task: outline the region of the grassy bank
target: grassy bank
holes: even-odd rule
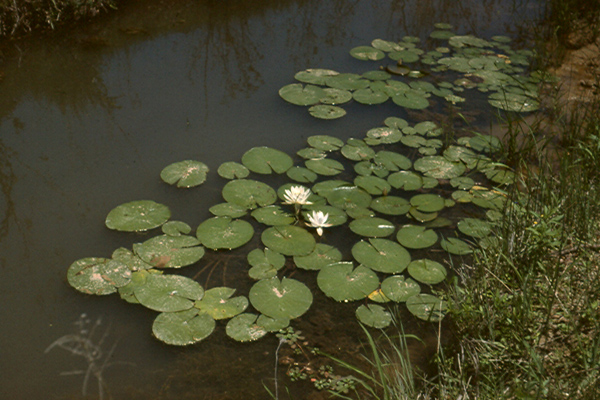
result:
[[[102,12],[115,7],[116,0],[0,0],[0,37],[7,37],[24,34],[36,30],[54,29],[61,24],[95,16]]]

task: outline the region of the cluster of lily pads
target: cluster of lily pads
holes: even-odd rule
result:
[[[505,36],[495,36],[488,40],[469,35],[455,35],[450,24],[439,23],[430,35],[430,39],[436,47],[428,51],[418,47],[420,38],[407,36],[397,43],[376,38],[369,46],[359,46],[352,49],[349,54],[359,60],[379,62],[379,68],[361,74],[340,72],[328,69],[308,69],[297,73],[294,78],[300,82],[287,85],[280,89],[279,94],[285,100],[293,104],[310,107],[308,112],[315,117],[325,119],[341,118],[347,111],[339,106],[352,100],[362,104],[380,104],[389,100],[406,109],[424,109],[433,104],[432,95],[444,102],[455,104],[464,102],[467,89],[475,89],[488,95],[488,102],[493,106],[503,110],[521,112],[533,111],[539,108],[538,89],[542,76],[537,72],[526,74],[532,52],[528,50],[512,50],[509,44],[511,39]]]
[[[101,295],[116,293],[124,300],[159,312],[152,326],[153,335],[168,344],[187,345],[203,340],[213,332],[217,320],[228,320],[225,333],[237,341],[251,341],[284,328],[309,310],[313,301],[313,293],[306,284],[282,273],[296,269],[315,271],[318,288],[336,302],[360,302],[355,314],[363,324],[383,329],[393,320],[385,303],[402,303],[416,317],[426,321],[440,321],[447,310],[447,304],[435,294],[435,286],[446,280],[445,254],[464,256],[471,253],[473,243],[483,246],[493,238],[492,227],[501,214],[505,200],[503,193],[489,184],[500,187],[512,183],[513,173],[490,158],[500,145],[496,137],[484,135],[459,138],[450,145],[441,140],[444,131],[431,120],[412,125],[400,117],[388,117],[382,126],[372,128],[361,138],[340,139],[329,135],[309,136],[306,147],[291,156],[277,149],[262,146],[249,149],[239,161],[225,162],[218,167],[217,174],[227,180],[222,189],[223,202],[210,207],[211,216],[194,230],[184,221],[172,221],[168,206],[149,200],[139,200],[116,206],[106,217],[106,227],[117,231],[137,232],[161,229],[162,233],[131,247],[116,249],[110,258],[92,257],[77,260],[69,267],[67,275],[70,284],[83,293]],[[177,269],[199,263],[207,251],[224,253],[256,242],[259,235],[261,244],[247,253],[248,278],[255,281],[247,295],[235,295],[236,288],[226,287],[203,288],[197,281],[176,273]],[[182,188],[195,187],[205,182],[210,168],[200,161],[187,160],[168,165],[160,174],[164,182]],[[344,238],[351,242],[350,260],[327,239],[334,236],[333,230],[342,230]],[[474,39],[456,39],[450,42],[473,46]],[[408,50],[390,47],[395,53]],[[374,41],[381,49],[383,41]],[[400,44],[414,43],[405,39]]]

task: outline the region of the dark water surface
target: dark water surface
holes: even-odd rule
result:
[[[103,224],[107,212],[120,203],[149,198],[171,207],[173,219],[187,221],[194,229],[208,214],[208,208],[220,201],[220,188],[224,181],[215,174],[222,161],[238,161],[245,150],[264,144],[293,154],[305,145],[307,136],[325,133],[343,138],[360,137],[390,114],[405,117],[395,105],[373,107],[350,105],[348,116],[336,121],[315,120],[302,108],[285,103],[277,94],[280,87],[292,82],[295,72],[308,68],[330,68],[344,72],[360,72],[369,67],[347,55],[350,48],[368,44],[374,39],[398,40],[408,34],[426,39],[435,22],[450,22],[460,34],[471,33],[487,39],[493,35],[519,35],[525,21],[536,17],[539,11],[533,3],[513,0],[309,1],[148,1],[131,1],[111,16],[49,36],[5,44],[0,87],[0,246],[1,298],[0,399],[46,399],[81,398],[85,374],[62,375],[62,372],[85,371],[89,364],[82,358],[57,347],[45,354],[45,348],[62,336],[79,332],[75,323],[84,312],[92,323],[101,318],[93,339],[106,354],[116,345],[102,376],[113,399],[143,398],[258,399],[267,398],[261,382],[272,385],[276,338],[270,336],[254,344],[238,344],[225,337],[223,322],[210,339],[184,350],[163,345],[151,336],[151,323],[156,314],[120,300],[117,295],[103,297],[82,295],[66,284],[66,270],[73,261],[89,256],[109,257],[114,249],[141,241],[146,237],[109,231]],[[185,159],[201,160],[211,168],[208,185],[192,190],[178,190],[161,182],[158,175],[165,165]],[[246,267],[242,257],[232,256],[227,279],[232,286],[236,275],[235,265]],[[316,310],[305,324],[332,324]],[[97,396],[97,377],[89,377],[89,398]]]

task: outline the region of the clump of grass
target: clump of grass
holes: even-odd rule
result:
[[[74,21],[95,16],[111,8],[115,8],[116,0],[30,0],[26,1],[18,0],[0,0],[0,36],[12,36],[27,33],[35,30],[54,29],[59,25],[67,22]]]

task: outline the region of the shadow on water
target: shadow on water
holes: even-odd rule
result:
[[[0,107],[0,267],[2,271],[2,342],[0,374],[0,397],[15,399],[50,398],[82,398],[83,375],[61,376],[61,372],[87,369],[85,360],[59,348],[43,353],[55,340],[78,331],[75,323],[83,312],[93,321],[102,317],[105,355],[117,343],[101,378],[114,398],[202,398],[209,399],[266,398],[262,383],[272,384],[276,338],[271,336],[253,344],[238,344],[226,338],[222,325],[208,341],[183,349],[163,345],[151,337],[150,329],[155,313],[125,303],[113,295],[103,298],[80,295],[66,284],[66,269],[73,261],[87,256],[109,256],[114,249],[145,240],[148,235],[128,235],[109,231],[102,225],[107,212],[120,203],[147,198],[169,205],[175,218],[195,226],[208,216],[208,207],[220,202],[221,180],[214,171],[224,161],[236,160],[251,147],[265,144],[294,154],[311,134],[329,134],[345,138],[361,135],[390,115],[391,108],[370,109],[355,107],[342,121],[318,121],[308,116],[306,110],[286,104],[276,94],[300,70],[316,67],[350,71],[360,64],[348,56],[348,50],[377,38],[397,40],[407,34],[426,38],[434,22],[453,23],[457,33],[472,33],[482,37],[519,32],[524,21],[536,17],[536,3],[500,0],[475,1],[262,1],[128,1],[120,10],[102,18],[48,35],[3,43]],[[337,310],[319,309],[297,322],[311,342],[339,356],[358,354],[359,325],[346,323],[355,307]],[[161,183],[158,174],[165,165],[184,159],[199,159],[211,167],[207,185],[198,190],[180,191]],[[210,278],[211,285],[245,280],[246,261],[241,257],[229,262],[226,275],[216,268]],[[91,398],[98,397],[90,380],[87,392]],[[184,273],[194,276],[201,265]],[[200,282],[208,278],[208,269],[198,278]]]

